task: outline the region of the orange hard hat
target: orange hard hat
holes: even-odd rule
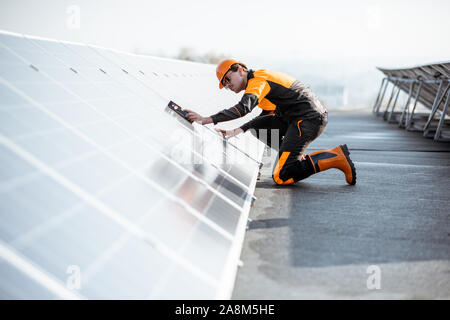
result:
[[[235,64],[239,64],[244,65],[243,63],[233,59],[228,59],[219,63],[216,69],[216,74],[219,81],[219,88],[221,89],[224,87],[222,83],[222,80],[225,75],[229,70],[231,66]]]

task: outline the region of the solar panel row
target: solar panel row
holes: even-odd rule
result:
[[[432,137],[436,140],[447,140],[450,138],[445,136],[444,130],[448,131],[449,122],[444,119],[450,115],[450,110],[448,107],[450,99],[450,62],[439,63],[406,68],[393,69],[377,68],[386,75],[382,82],[373,110],[378,115],[382,114],[380,110],[385,96],[389,96],[383,115],[385,120],[398,123],[400,127],[404,127],[408,130],[423,131],[425,137]],[[394,112],[398,99],[399,95],[401,91],[407,94],[407,99],[400,112]],[[431,111],[429,113],[421,114],[416,114],[416,109],[418,102]],[[385,95],[390,82],[393,86],[390,95]]]
[[[225,99],[218,92],[213,66],[134,55],[100,48],[0,33],[0,298],[172,298],[229,298],[251,200],[264,146],[249,134],[225,142],[220,136],[208,128],[189,123],[164,111],[169,99],[207,113],[210,105]],[[75,275],[78,280],[75,290],[71,284]]]

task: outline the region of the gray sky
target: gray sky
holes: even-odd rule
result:
[[[450,0],[398,0],[394,1],[370,0],[343,0],[339,1],[325,0],[306,1],[292,0],[262,0],[254,1],[232,0],[222,1],[208,0],[190,1],[98,0],[82,1],[70,0],[0,0],[0,29],[79,42],[85,42],[130,51],[137,51],[174,55],[182,46],[188,46],[202,53],[210,52],[223,53],[245,58],[310,59],[329,61],[355,58],[400,61],[404,58],[409,62],[424,60],[440,61],[450,59]],[[78,14],[71,9],[72,4],[79,8],[79,20],[73,17]]]
[[[409,66],[450,60],[450,0],[264,0],[229,0],[225,1],[207,0],[165,0],[161,1],[147,0],[0,0],[0,29],[56,39],[93,44],[133,52],[174,57],[182,47],[189,47],[200,55],[208,53],[224,54],[242,61],[253,69],[266,68],[286,72],[313,86],[342,85],[348,89],[350,104],[370,104],[376,94],[382,74],[374,66],[391,67]]]

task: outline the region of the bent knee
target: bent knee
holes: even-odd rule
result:
[[[289,185],[294,183],[295,182],[293,178],[289,178],[289,179],[285,181],[281,179],[278,176],[278,178],[273,175],[272,176],[272,177],[274,181],[277,185]]]
[[[273,172],[272,177],[274,181],[277,185],[287,185],[291,184],[295,182],[294,179],[287,174],[287,171],[290,171],[283,168],[283,170]]]

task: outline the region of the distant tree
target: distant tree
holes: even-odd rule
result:
[[[229,57],[229,55],[213,53],[214,52],[209,52],[204,56],[206,61],[209,63],[213,64],[217,64],[221,61]]]
[[[181,47],[179,53],[174,57],[177,59],[205,63],[216,64],[223,60],[227,57],[227,55],[214,53],[215,52],[209,52],[203,55],[196,53],[195,49],[194,49],[190,47]]]
[[[172,58],[181,60],[212,64],[216,65],[221,61],[231,56],[228,54],[218,53],[211,51],[205,54],[198,54],[194,48],[187,46],[185,46],[180,48],[178,53],[175,56],[167,54],[164,50],[160,49],[155,51],[150,51],[139,48],[134,48],[134,53],[138,54],[154,56],[168,58]]]
[[[193,48],[189,47],[182,47],[179,52],[176,56],[175,58],[180,60],[195,61],[199,61],[199,57]]]

